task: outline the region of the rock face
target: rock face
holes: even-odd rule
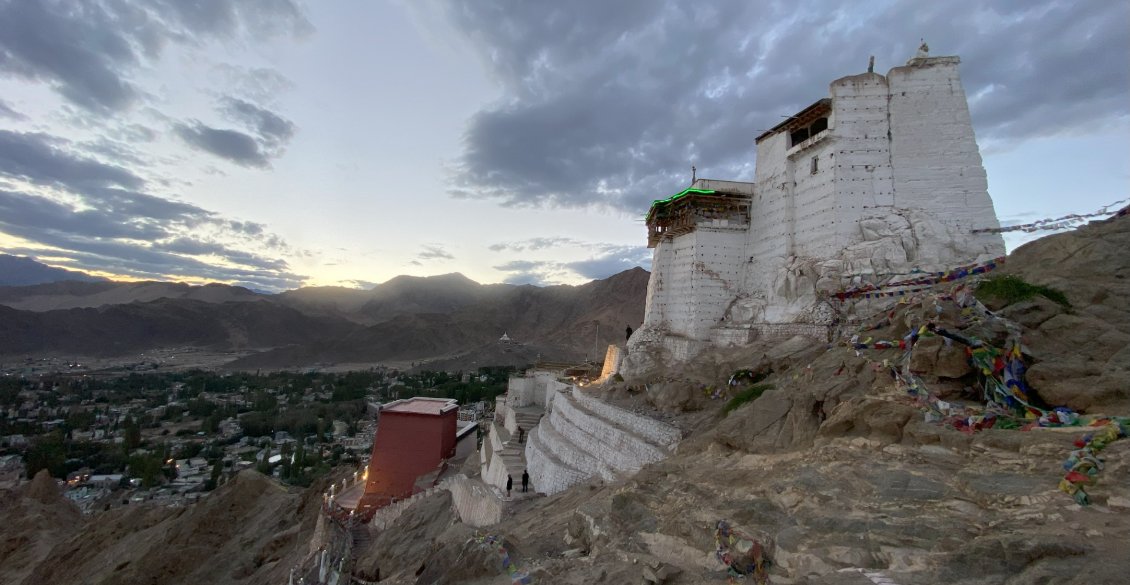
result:
[[[1013,319],[1026,326],[1025,343],[1035,362],[1028,370],[1028,379],[1048,403],[1088,411],[1111,409],[1115,412],[1130,411],[1130,253],[1130,215],[1121,215],[1068,233],[1053,235],[1020,247],[1010,256],[1004,270],[1034,284],[1049,286],[1063,292],[1072,305],[1068,309],[1042,297],[1003,306],[995,305],[1002,315]]]

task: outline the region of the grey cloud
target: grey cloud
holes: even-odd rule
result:
[[[454,259],[454,256],[438,245],[424,245],[417,257],[418,260],[449,260]]]
[[[292,138],[295,130],[293,123],[275,113],[251,103],[237,98],[228,97],[223,100],[224,110],[237,120],[246,124],[258,134],[261,140],[269,144],[278,145],[284,144]]]
[[[595,258],[565,263],[565,267],[583,277],[590,279],[602,279],[636,267],[646,267],[650,266],[651,255],[646,247],[624,246],[610,247],[601,255]]]
[[[245,67],[229,64],[218,64],[214,69],[215,73],[224,79],[226,85],[234,93],[246,96],[260,103],[270,103],[277,95],[294,87],[294,82],[274,69],[257,67]]]
[[[228,219],[194,205],[145,193],[145,182],[130,171],[82,156],[72,150],[75,145],[48,135],[0,131],[0,175],[12,187],[0,189],[0,231],[52,249],[51,255],[70,258],[85,268],[145,278],[166,278],[175,275],[236,282],[260,289],[274,290],[299,285],[303,278],[291,272],[285,260],[244,249],[249,248],[276,251],[290,251],[286,243],[258,223]],[[66,202],[22,190],[24,185],[45,186],[66,194]],[[235,243],[221,242],[197,234],[220,233]],[[191,256],[223,258],[226,265],[215,265]],[[43,252],[39,249],[28,249],[32,256]]]
[[[137,67],[139,59],[130,38],[119,27],[125,28],[122,23],[116,22],[117,12],[103,3],[91,3],[79,10],[65,2],[8,0],[0,3],[0,71],[30,79],[50,82],[67,99],[88,109],[122,109],[134,101],[138,94],[138,89],[119,73],[119,69]]]
[[[547,280],[543,274],[532,272],[521,272],[510,275],[503,280],[504,284],[521,285],[546,286],[557,284]]]
[[[552,263],[540,261],[514,260],[494,267],[497,270],[508,272],[525,272],[541,268],[547,267]]]
[[[514,260],[494,267],[495,269],[509,274],[503,279],[503,283],[522,285],[529,284],[539,286],[558,284],[565,274],[560,263],[552,261],[528,260]]]
[[[28,117],[14,109],[1,99],[0,100],[0,117],[7,118],[18,121],[26,120]]]
[[[246,0],[235,2],[228,0],[157,0],[157,4],[173,24],[179,25],[185,34],[226,38],[244,31],[258,37],[267,37],[277,35],[289,35],[300,36],[311,33],[313,28],[298,4],[291,0]]]
[[[148,167],[152,164],[141,152],[133,147],[130,142],[111,139],[105,136],[99,136],[97,139],[81,143],[78,146],[84,153],[98,155],[104,160],[110,160],[121,163],[126,163],[135,167]]]
[[[140,124],[133,123],[121,125],[117,128],[111,129],[112,134],[118,139],[129,143],[150,142],[154,141],[158,136],[157,132],[151,128]]]
[[[188,124],[177,124],[173,129],[179,137],[190,145],[239,165],[249,167],[266,168],[270,166],[268,155],[261,147],[260,143],[252,136],[235,130],[214,128],[195,120]]]
[[[508,250],[515,251],[537,250],[552,247],[561,242],[584,247],[594,252],[595,256],[588,259],[569,262],[561,262],[523,259],[510,261],[494,266],[497,271],[510,273],[503,282],[523,284],[543,284],[568,281],[573,275],[588,279],[601,279],[635,267],[650,267],[651,252],[644,246],[628,246],[604,243],[589,243],[567,238],[534,238],[529,240],[494,245],[489,248],[496,251]]]
[[[928,4],[904,0],[864,9],[811,0],[765,2],[723,1],[531,2],[512,0],[434,0],[428,4],[462,32],[506,89],[502,100],[471,117],[451,190],[452,196],[491,199],[509,205],[608,206],[641,213],[652,199],[673,193],[689,182],[689,166],[696,164],[702,177],[752,179],[755,136],[826,93],[829,81],[865,70],[868,55],[875,55],[879,71],[904,63],[924,35],[936,54],[956,54],[964,58],[962,72],[978,136],[985,142],[1015,141],[1066,132],[1130,115],[1130,72],[1124,57],[1130,49],[1130,4],[1102,1],[987,4],[973,0]]]
[[[487,248],[493,251],[506,251],[506,250],[518,252],[525,251],[534,251],[562,246],[579,245],[582,243],[572,238],[564,237],[538,237],[525,240],[512,242],[503,242],[490,245]]]
[[[60,185],[79,190],[94,186],[120,186],[128,188],[139,188],[145,183],[142,179],[127,169],[71,154],[65,148],[66,142],[44,134],[14,132],[0,129],[0,174],[22,178],[41,184]]]
[[[94,209],[78,211],[65,205],[38,196],[0,190],[0,231],[52,248],[51,255],[70,258],[85,269],[98,270],[144,278],[167,279],[169,275],[189,276],[213,280],[236,281],[262,289],[276,290],[299,285],[304,278],[291,272],[285,261],[255,254],[210,242],[192,240],[183,236],[167,241],[161,241],[174,235],[171,229],[183,224],[172,222],[155,222],[150,218],[129,216],[114,210]],[[218,266],[180,254],[197,255],[214,254],[243,267]],[[21,249],[21,253],[42,254],[41,250]],[[139,241],[155,242],[149,246]]]
[[[370,290],[377,286],[379,283],[363,280],[353,279],[351,280],[343,281],[344,285],[352,288],[364,290]]]
[[[265,257],[259,255],[233,249],[219,242],[199,240],[188,237],[179,237],[172,240],[154,245],[155,249],[181,254],[196,255],[215,255],[221,257],[230,262],[259,269],[279,271],[288,269],[288,263],[282,259]]]
[[[197,44],[202,38],[225,40],[244,35],[260,38],[278,35],[303,35],[313,29],[299,6],[291,0],[249,0],[238,2],[223,0],[163,0],[156,2],[145,0],[89,0],[78,3],[67,0],[0,0],[0,72],[49,84],[68,100],[88,110],[113,111],[125,109],[137,101],[142,92],[128,79],[145,61],[156,59],[168,42]]]
[[[145,240],[161,237],[166,232],[152,222],[127,220],[97,209],[77,211],[66,205],[41,197],[0,189],[0,231],[34,241],[43,241],[43,232],[59,235],[71,234],[88,238],[122,238]]]

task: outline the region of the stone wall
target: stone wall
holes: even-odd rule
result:
[[[511,408],[519,408],[531,406],[545,406],[547,393],[557,384],[557,373],[549,371],[535,371],[524,376],[511,376],[508,381],[508,390],[506,396],[507,406]]]
[[[695,231],[662,241],[656,246],[653,261],[653,275],[649,283],[649,293],[645,313],[644,326],[662,327],[677,335],[701,337],[721,320],[730,301],[742,285],[746,270],[746,226],[723,225],[724,219],[698,225]]]
[[[530,435],[525,452],[527,464],[535,489],[546,494],[556,493],[590,477],[599,477],[610,482],[621,474],[637,472],[644,465],[664,459],[670,452],[670,448],[681,436],[678,430],[658,421],[639,416],[584,395],[577,389],[555,396],[551,412]]]
[[[887,75],[890,85],[891,161],[893,169],[896,207],[923,210],[933,219],[965,237],[955,247],[954,252],[975,252],[991,256],[1004,254],[999,234],[970,234],[971,230],[1000,227],[988,191],[987,179],[973,130],[966,97],[959,77],[957,57],[938,57],[926,59],[916,59],[906,66],[893,68]],[[963,255],[956,258],[940,249],[940,261],[969,260]]]
[[[534,490],[538,492],[552,495],[594,476],[605,477],[598,462],[590,456],[578,455],[575,448],[568,444],[549,424],[543,423],[531,433],[526,446],[527,469],[530,474]],[[594,471],[584,471],[578,467],[588,467]]]
[[[453,505],[461,521],[471,526],[482,527],[496,524],[502,520],[503,505],[499,494],[492,488],[481,482],[472,480],[461,474],[452,478],[445,486],[451,493]]]
[[[617,374],[619,371],[620,364],[623,354],[621,347],[612,343],[607,349],[599,381],[604,381]]]
[[[808,337],[823,343],[827,343],[830,330],[829,326],[799,323],[763,323],[752,325],[752,329],[757,338],[766,339],[787,339],[797,336]]]
[[[662,445],[673,445],[681,439],[681,433],[677,428],[654,419],[636,414],[608,404],[594,397],[586,395],[578,389],[573,389],[572,396],[579,404],[600,417],[655,443]]]
[[[370,529],[381,530],[387,529],[405,510],[421,500],[442,490],[448,490],[454,478],[450,478],[442,481],[432,487],[420,492],[415,493],[410,497],[390,504],[375,511],[369,523]]]
[[[886,76],[874,73],[865,73],[838,79],[831,84],[830,90],[833,101],[834,131],[837,138],[834,168],[838,194],[833,202],[836,218],[835,230],[840,246],[862,240],[859,223],[864,217],[895,208],[895,204],[890,147],[888,107],[890,92]]]

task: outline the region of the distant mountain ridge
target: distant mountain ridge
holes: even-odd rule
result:
[[[140,302],[148,302],[163,299],[182,299],[216,303],[262,300],[271,297],[242,287],[214,283],[205,285],[191,285],[183,283],[152,281],[132,282],[105,281],[92,282],[67,280],[34,285],[15,287],[0,287],[0,304],[17,309],[38,312],[78,308],[91,308]]]
[[[0,287],[7,286],[20,286],[31,285],[69,280],[80,281],[105,281],[105,279],[82,272],[53,267],[41,263],[29,257],[11,255],[0,253]]]
[[[266,350],[236,364],[248,367],[299,367],[316,363],[372,363],[388,360],[426,360],[473,354],[515,359],[513,350],[503,357],[491,349],[503,332],[527,346],[528,353],[565,359],[598,358],[609,343],[623,340],[624,327],[641,321],[649,272],[638,268],[580,286],[483,285],[457,273],[430,277],[399,276],[368,291],[333,287],[306,288],[272,295],[221,284],[199,286],[158,282],[62,282],[16,287],[0,287],[0,356],[44,352],[107,356],[171,346],[192,346],[220,350]]]

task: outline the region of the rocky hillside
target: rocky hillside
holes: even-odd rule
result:
[[[60,495],[45,471],[21,492],[0,493],[0,520],[5,527],[0,555],[0,581],[11,584],[80,583],[93,585],[126,583],[171,585],[205,583],[273,584],[286,583],[291,566],[289,558],[306,555],[321,498],[315,488],[304,494],[284,487],[253,471],[245,471],[191,508],[173,509],[142,503],[82,518],[76,508]]]
[[[42,312],[22,311],[0,306],[0,354],[27,354],[35,352],[55,352],[94,356],[113,356],[166,347],[192,346],[215,349],[236,349],[265,348],[342,337],[359,327],[341,319],[308,316],[294,309],[267,302],[245,302],[211,303],[196,300],[163,298],[151,302],[110,305],[97,308],[80,308]]]

